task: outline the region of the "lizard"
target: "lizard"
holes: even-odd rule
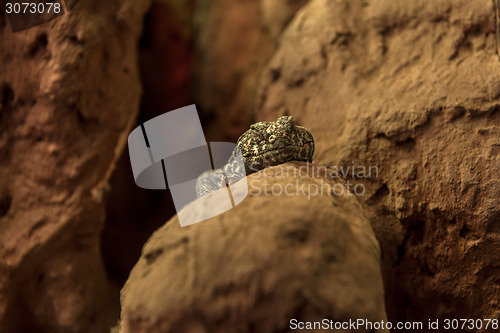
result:
[[[197,178],[195,191],[198,198],[206,195],[213,191],[220,189],[227,184],[231,184],[248,175],[270,166],[278,165],[293,160],[311,162],[314,154],[315,144],[313,137],[307,129],[301,126],[296,125],[291,116],[283,116],[272,122],[258,122],[251,125],[249,130],[242,134],[237,141],[236,146],[226,164],[221,168],[204,172]],[[240,155],[243,159],[243,163],[241,163]]]

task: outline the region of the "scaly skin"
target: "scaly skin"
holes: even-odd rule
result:
[[[293,160],[311,162],[314,153],[315,145],[313,137],[308,130],[301,126],[296,126],[291,116],[282,116],[274,122],[259,122],[250,126],[250,129],[243,134],[237,141],[237,146],[233,152],[227,163],[223,168],[212,171],[208,171],[203,173],[198,177],[196,185],[196,196],[201,197],[211,192],[219,189],[227,184],[231,184],[248,175],[263,169],[266,167],[278,165]],[[243,166],[237,159],[239,149],[243,158]]]

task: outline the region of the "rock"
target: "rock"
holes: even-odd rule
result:
[[[498,318],[500,314],[499,282],[500,276],[500,180],[499,176],[500,116],[500,64],[496,50],[494,2],[488,0],[458,1],[389,1],[311,0],[295,17],[281,37],[280,45],[262,76],[257,105],[257,121],[272,120],[282,115],[291,115],[311,131],[317,141],[315,162],[328,166],[378,168],[376,177],[346,177],[366,186],[366,195],[360,196],[382,248],[388,318],[393,321],[404,321],[453,318]]]
[[[99,241],[104,215],[106,184],[121,153],[138,111],[140,86],[137,68],[137,44],[141,31],[142,18],[150,1],[103,2],[93,0],[81,2],[67,14],[29,30],[13,33],[4,13],[0,14],[0,133],[0,332],[109,332],[109,327],[116,323],[118,310],[117,291],[108,281],[102,264]]]
[[[289,23],[299,9],[305,5],[310,0],[260,0],[260,11],[263,25],[274,40],[278,40],[281,33]]]
[[[266,332],[289,331],[292,318],[300,321],[343,320],[364,318],[373,322],[386,319],[383,301],[383,288],[380,270],[380,251],[377,241],[360,205],[334,173],[321,171],[317,166],[308,170],[305,162],[290,162],[269,168],[247,177],[250,193],[244,201],[231,210],[205,221],[181,228],[176,216],[155,232],[143,249],[143,253],[122,290],[121,333],[135,332]],[[370,330],[360,329],[355,332],[370,332]]]

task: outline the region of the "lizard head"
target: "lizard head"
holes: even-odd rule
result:
[[[311,134],[308,130],[301,126],[296,125],[291,116],[282,116],[274,122],[259,122],[253,125],[238,139],[237,144],[241,151],[245,163],[245,167],[247,174],[260,170],[268,166],[277,165],[291,160],[306,161],[311,162],[314,152],[315,146],[313,138]]]

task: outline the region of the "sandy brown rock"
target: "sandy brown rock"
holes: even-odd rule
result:
[[[176,216],[154,233],[145,246],[140,260],[134,268],[122,292],[122,332],[263,332],[289,331],[289,321],[293,318],[303,321],[317,321],[326,318],[337,320],[364,318],[374,321],[385,320],[382,282],[379,263],[380,255],[378,244],[360,205],[341,183],[329,177],[330,173],[307,174],[306,163],[290,162],[257,173],[247,178],[250,191],[248,197],[235,208],[209,220],[181,228]],[[287,194],[278,195],[290,183]]]
[[[389,320],[426,321],[430,318],[498,318],[500,314],[499,282],[500,278],[500,160],[500,63],[496,50],[494,1],[485,0],[463,1],[389,1],[313,0],[298,13],[281,38],[281,45],[264,73],[258,101],[257,120],[271,120],[285,114],[292,115],[316,137],[316,162],[332,166],[376,166],[380,170],[377,177],[354,180],[367,186],[366,194],[360,198],[369,208],[370,220],[381,243]]]
[[[115,292],[108,283],[100,257],[99,236],[103,222],[106,183],[126,143],[126,139],[137,114],[140,91],[136,66],[137,58],[136,45],[140,35],[142,18],[149,1],[94,1],[82,1],[69,13],[57,19],[25,31],[13,33],[4,14],[0,14],[0,194],[0,332],[107,332],[115,320],[118,310],[118,303],[113,297]]]

